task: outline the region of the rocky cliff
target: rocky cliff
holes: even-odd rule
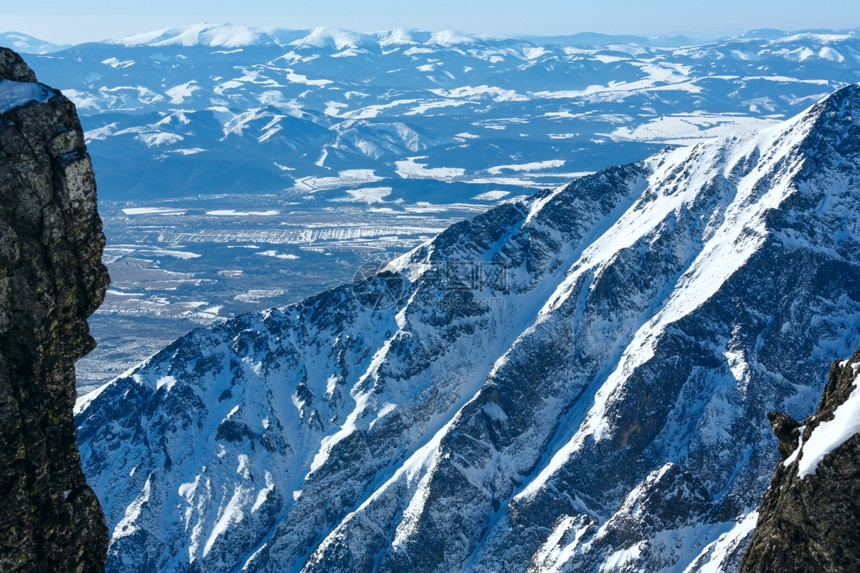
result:
[[[774,432],[780,440],[779,445],[782,461],[778,464],[771,486],[762,503],[757,528],[742,562],[741,573],[755,573],[773,571],[807,573],[847,572],[860,570],[860,548],[855,537],[860,529],[860,391],[860,347],[851,359],[834,363],[816,413],[800,424],[786,414],[773,412],[769,416]]]
[[[109,537],[100,504],[82,473],[72,411],[76,397],[74,363],[94,347],[86,319],[102,302],[109,280],[101,259],[104,237],[96,206],[96,190],[92,168],[74,105],[57,91],[36,82],[36,77],[16,53],[0,47],[0,267],[0,484],[0,571],[102,571]]]

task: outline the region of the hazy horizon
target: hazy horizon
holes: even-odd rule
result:
[[[813,4],[796,0],[764,0],[753,5],[743,0],[726,0],[693,5],[679,0],[665,0],[657,7],[632,0],[617,0],[611,3],[575,2],[560,0],[533,0],[527,3],[483,0],[442,0],[406,4],[389,0],[370,0],[361,4],[338,0],[321,3],[286,2],[273,5],[267,0],[249,0],[240,7],[226,0],[180,3],[158,0],[132,5],[95,0],[83,5],[50,0],[37,3],[16,3],[5,8],[0,21],[0,31],[23,33],[53,44],[73,44],[119,38],[164,29],[207,23],[214,25],[226,23],[263,28],[309,29],[324,26],[365,33],[401,28],[435,31],[448,30],[498,36],[562,36],[584,33],[654,37],[680,35],[703,40],[733,35],[750,30],[768,28],[790,31],[814,29],[853,29],[860,26],[860,5],[848,6],[837,0],[821,0]]]

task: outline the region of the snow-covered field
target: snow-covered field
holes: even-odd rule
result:
[[[392,187],[350,187],[334,190],[331,201],[303,200],[297,202],[282,197],[247,195],[240,198],[189,198],[185,200],[147,201],[147,206],[127,207],[125,203],[104,203],[100,209],[109,241],[103,254],[113,282],[103,305],[90,320],[99,347],[78,363],[78,381],[82,392],[111,378],[196,326],[208,325],[239,313],[292,303],[331,285],[351,279],[355,270],[366,261],[385,261],[431,238],[450,224],[484,210],[500,196],[495,192],[472,203],[444,204],[388,202]],[[128,339],[138,340],[139,344],[126,344]]]

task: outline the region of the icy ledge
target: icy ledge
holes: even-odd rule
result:
[[[835,410],[833,420],[823,422],[817,426],[804,446],[798,465],[798,478],[802,479],[807,476],[815,474],[819,463],[825,456],[839,447],[855,434],[860,433],[860,389],[857,384],[860,380],[860,374],[854,379],[854,388],[848,399]]]
[[[0,81],[0,114],[5,113],[22,106],[32,101],[44,102],[53,97],[54,93],[51,89],[39,83],[33,82],[19,82],[5,79]]]

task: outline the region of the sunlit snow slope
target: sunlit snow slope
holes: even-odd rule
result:
[[[77,424],[84,468],[107,513],[112,535],[108,571],[480,571],[717,570],[730,568],[755,521],[754,507],[767,486],[777,456],[765,412],[778,408],[799,419],[807,415],[829,362],[860,345],[860,86],[848,86],[790,121],[755,133],[660,153],[641,163],[605,170],[523,202],[506,204],[450,228],[367,282],[335,288],[296,305],[194,331],[140,366],[78,402]]]

